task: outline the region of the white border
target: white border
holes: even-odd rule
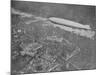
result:
[[[95,0],[18,0],[21,1],[32,1],[41,2],[45,2],[58,3],[64,3],[73,4],[77,4],[90,5],[96,5]]]

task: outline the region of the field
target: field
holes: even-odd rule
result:
[[[77,35],[72,32],[69,32],[62,29],[58,27],[54,27],[50,21],[48,21],[48,18],[51,17],[58,17],[70,20],[86,25],[90,25],[92,31],[96,32],[96,18],[95,11],[96,7],[94,6],[83,5],[63,4],[50,3],[34,2],[16,1],[12,1],[11,8],[12,8],[16,11],[18,11],[29,14],[33,15],[32,17],[28,17],[18,14],[11,13],[11,71],[12,75],[15,74],[19,74],[23,73],[25,74],[32,73],[36,73],[55,72],[68,71],[87,70],[91,70],[96,69],[96,38],[95,40],[96,35],[95,34],[94,39],[92,39]],[[46,18],[47,20],[37,18],[35,17]]]

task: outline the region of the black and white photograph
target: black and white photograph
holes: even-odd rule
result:
[[[44,2],[16,0],[11,0],[11,48],[11,75],[28,74],[44,73],[59,72],[79,71],[88,70],[96,70],[96,6],[94,5],[71,4],[65,3],[60,3]]]

